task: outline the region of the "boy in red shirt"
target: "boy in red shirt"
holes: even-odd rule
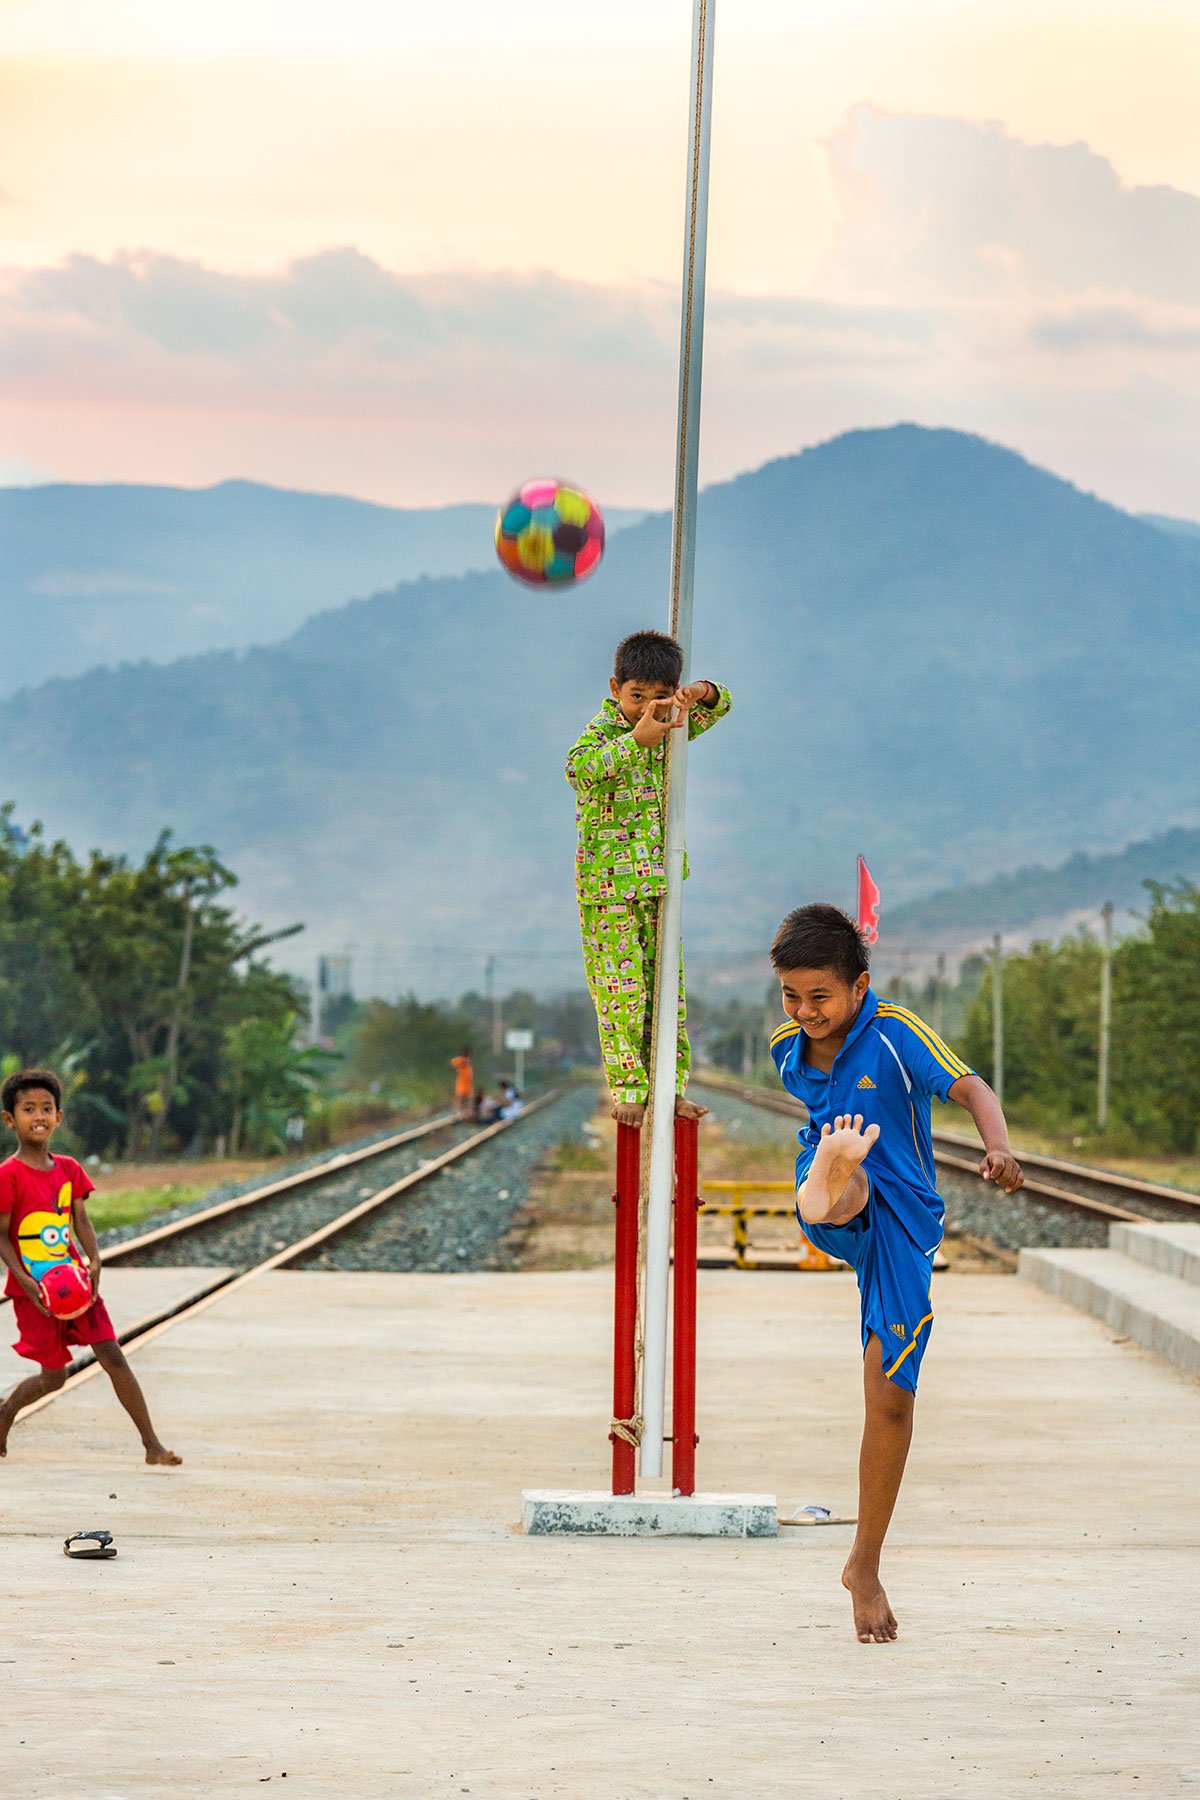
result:
[[[52,1072],[33,1068],[7,1077],[0,1094],[3,1124],[17,1136],[17,1152],[0,1165],[0,1257],[8,1271],[6,1294],[11,1298],[19,1334],[15,1351],[41,1365],[40,1373],[19,1383],[0,1405],[0,1457],[4,1456],[12,1423],[22,1409],[63,1386],[72,1357],[70,1345],[90,1346],[142,1437],[147,1464],[178,1465],[182,1459],[162,1444],[153,1428],[142,1391],[120,1347],[106,1305],[98,1296],[101,1267],[99,1246],[84,1203],[94,1185],[75,1159],[50,1153],[50,1138],[61,1122],[61,1084]],[[49,1269],[68,1259],[87,1266],[94,1300],[86,1312],[71,1320],[56,1319],[43,1304],[39,1282]]]

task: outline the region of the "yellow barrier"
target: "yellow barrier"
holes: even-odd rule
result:
[[[726,1202],[711,1202],[701,1199],[701,1215],[732,1217],[734,1266],[741,1269],[794,1269],[816,1272],[828,1271],[845,1265],[813,1246],[796,1225],[802,1251],[795,1261],[770,1260],[766,1262],[753,1258],[750,1253],[748,1221],[756,1217],[795,1217],[795,1189],[790,1181],[740,1180],[710,1180],[700,1184],[702,1193],[727,1194],[732,1197]],[[747,1204],[743,1196],[757,1193],[788,1193],[790,1204]]]

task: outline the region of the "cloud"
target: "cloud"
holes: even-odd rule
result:
[[[1052,351],[1085,352],[1099,349],[1153,351],[1167,353],[1200,350],[1200,312],[1138,311],[1128,307],[1098,306],[1071,310],[1037,319],[1031,329],[1031,339]]]
[[[0,275],[0,366],[13,434],[0,450],[73,479],[218,480],[233,474],[411,504],[504,493],[522,473],[546,466],[572,471],[615,504],[663,504],[671,489],[679,302],[675,284],[601,285],[544,273],[458,271],[412,277],[343,245],[254,274],[146,251]],[[1106,160],[1082,146],[1028,146],[994,126],[886,114],[859,107],[827,148],[841,223],[832,253],[809,293],[762,295],[710,290],[705,353],[704,472],[715,479],[849,427],[912,420],[979,431],[1128,506],[1161,511],[1194,511],[1196,410],[1200,400],[1200,199],[1168,189],[1125,189]]]
[[[1084,144],[1032,145],[1010,136],[1000,124],[980,125],[957,119],[892,114],[862,105],[827,146],[828,165],[844,223],[824,275],[831,284],[912,297],[1027,293],[1047,296],[1096,291],[1140,295],[1155,301],[1200,305],[1200,197],[1168,187],[1126,187],[1108,161]]]

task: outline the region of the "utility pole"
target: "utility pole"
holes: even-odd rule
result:
[[[1102,942],[1097,1116],[1098,1129],[1103,1132],[1108,1123],[1111,1020],[1113,933],[1113,904],[1108,900],[1102,909],[1104,926]]]
[[[943,1023],[943,996],[946,962],[945,954],[938,954],[936,961],[936,967],[934,979],[933,1010],[933,1025],[935,1033],[940,1037],[944,1036]]]
[[[485,993],[490,1016],[491,1050],[493,1057],[498,1057],[501,1049],[501,1023],[498,1003],[495,991],[495,981],[496,959],[494,954],[488,954],[485,965]]]
[[[993,1079],[992,1086],[998,1100],[1003,1104],[1004,1072],[1003,1065],[1004,1051],[1003,1028],[1003,971],[1002,938],[1000,933],[996,933],[993,942],[993,991],[992,996],[993,1018]]]

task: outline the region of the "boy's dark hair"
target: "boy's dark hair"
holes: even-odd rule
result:
[[[0,1110],[12,1114],[17,1096],[24,1091],[39,1089],[49,1091],[54,1097],[58,1111],[62,1110],[62,1087],[59,1079],[51,1070],[31,1068],[12,1073],[4,1082],[0,1092]]]
[[[815,903],[798,908],[787,915],[777,932],[771,948],[771,960],[776,971],[830,969],[850,987],[869,968],[869,952],[863,934],[844,912],[831,904]]]
[[[617,647],[614,665],[614,679],[619,687],[631,680],[677,689],[682,675],[683,659],[681,648],[673,638],[656,630],[643,630],[627,636]]]

